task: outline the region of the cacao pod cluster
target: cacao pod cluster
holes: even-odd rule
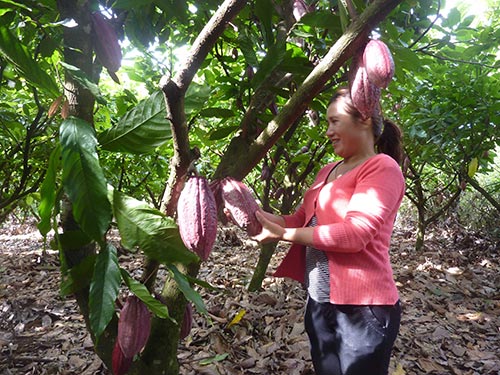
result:
[[[199,176],[193,176],[188,179],[179,197],[177,208],[177,218],[180,235],[186,247],[197,254],[203,260],[208,259],[216,238],[218,215],[219,209],[226,209],[234,223],[245,230],[251,236],[258,234],[263,228],[254,213],[259,210],[259,206],[248,187],[243,183],[231,177],[227,177],[209,184],[205,177]]]
[[[135,296],[129,296],[120,312],[118,324],[118,333],[112,355],[112,366],[114,375],[119,375],[126,374],[132,364],[135,355],[139,353],[145,346],[149,337],[151,326],[151,315],[145,304],[141,300]]]
[[[115,73],[120,69],[122,58],[122,53],[117,34],[115,30],[107,19],[99,12],[93,12],[91,15],[93,31],[93,43],[96,56],[100,63],[106,68],[113,79],[119,83],[118,78]]]
[[[381,93],[381,89],[387,88],[394,75],[395,68],[393,58],[389,49],[385,43],[379,40],[370,39],[362,50],[358,51],[353,58],[350,74],[350,87],[352,102],[365,119],[372,116],[378,105]]]

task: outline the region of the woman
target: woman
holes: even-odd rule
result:
[[[388,253],[394,221],[405,191],[404,179],[399,165],[401,161],[401,132],[393,122],[382,119],[379,107],[371,118],[364,119],[353,105],[347,88],[341,88],[333,97],[327,111],[328,128],[325,135],[332,141],[334,152],[343,159],[325,166],[319,172],[314,183],[305,194],[300,208],[292,215],[278,216],[262,211],[256,214],[263,227],[262,232],[253,238],[260,242],[287,241],[293,244],[276,272],[276,276],[289,277],[305,283],[308,293],[304,324],[310,340],[313,364],[317,375],[387,375],[392,347],[399,330],[401,311]]]

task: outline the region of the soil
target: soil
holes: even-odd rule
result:
[[[393,351],[390,370],[391,375],[437,374],[484,375],[500,374],[500,275],[499,242],[486,236],[468,232],[456,224],[434,228],[426,238],[424,250],[418,253],[414,250],[414,228],[405,228],[400,223],[395,230],[391,252],[395,278],[399,287],[403,313],[401,329]],[[221,289],[200,291],[210,313],[208,318],[195,312],[192,332],[179,345],[178,355],[182,375],[201,374],[263,374],[312,375],[308,341],[303,325],[304,291],[301,285],[290,280],[268,277],[264,280],[262,292],[248,292],[247,287],[259,254],[259,247],[236,228],[222,227],[219,231],[216,245],[209,259],[202,266],[198,277]],[[93,351],[93,346],[74,298],[61,296],[59,292],[60,275],[58,253],[49,249],[36,229],[36,223],[12,218],[0,227],[0,375],[19,374],[111,374]],[[120,253],[120,265],[135,270],[140,262],[134,254]],[[280,244],[268,270],[270,275],[286,251],[287,247]]]

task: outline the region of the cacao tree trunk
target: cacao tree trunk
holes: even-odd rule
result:
[[[65,46],[64,51],[64,59],[66,63],[78,67],[90,77],[92,77],[93,63],[92,59],[93,53],[91,34],[83,30],[90,30],[91,21],[90,17],[91,11],[89,3],[76,0],[58,0],[57,5],[62,19],[73,19],[77,22],[78,26],[72,28],[68,27],[63,28]],[[95,100],[94,96],[86,89],[73,79],[71,75],[67,73],[64,84],[64,94],[69,104],[69,115],[83,119],[93,127],[93,115]],[[106,365],[111,369],[111,356],[117,325],[116,315],[97,343],[96,338],[92,335],[96,352]],[[69,268],[76,266],[86,258],[96,253],[96,244],[93,242],[79,248],[70,248],[61,243],[63,256]],[[64,198],[61,204],[61,225],[62,233],[69,233],[81,230],[74,218],[72,204],[68,199]],[[92,333],[89,322],[89,288],[87,287],[76,292],[75,297],[80,310],[84,318],[88,331]]]
[[[271,259],[275,251],[277,244],[275,243],[269,243],[267,244],[261,245],[261,248],[259,257],[258,262],[254,269],[253,275],[248,287],[248,290],[252,292],[259,291],[262,287],[262,282],[266,275],[267,269]]]

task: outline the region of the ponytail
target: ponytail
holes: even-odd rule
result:
[[[390,156],[400,165],[401,165],[403,157],[402,140],[402,132],[400,128],[392,121],[388,119],[383,119],[383,128],[382,132],[376,141],[375,146],[378,152],[386,154]]]

